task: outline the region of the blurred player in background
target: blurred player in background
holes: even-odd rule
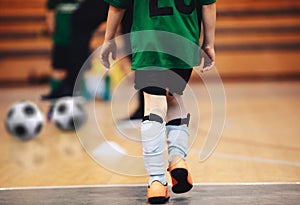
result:
[[[48,0],[46,4],[47,9],[46,18],[46,24],[48,32],[52,35],[52,41],[53,41],[51,57],[51,63],[53,70],[52,75],[50,79],[50,93],[54,92],[60,85],[61,81],[66,75],[68,67],[68,61],[70,48],[71,18],[72,15],[79,5],[79,1],[75,0]]]
[[[77,77],[83,77],[78,75],[83,64],[90,55],[90,42],[93,34],[100,24],[106,21],[108,8],[108,4],[102,0],[48,0],[47,7],[50,11],[47,15],[47,19],[49,30],[54,30],[54,44],[59,38],[63,43],[64,47],[59,46],[58,50],[54,48],[52,57],[54,61],[59,60],[61,69],[54,69],[53,76],[50,81],[51,89],[49,94],[42,97],[45,100],[54,100],[61,97],[72,96]],[[142,119],[144,111],[144,99],[142,91],[138,92],[138,106],[134,112],[129,117],[130,120],[138,119]],[[132,24],[132,6],[129,7],[121,23],[121,32],[125,34],[130,32]],[[61,13],[59,8],[64,8],[65,5],[67,12]],[[80,83],[84,79],[78,79]],[[55,20],[54,19],[55,13],[57,13]],[[125,44],[130,46],[130,43]],[[62,74],[61,70],[65,71]]]
[[[61,85],[62,81],[65,77],[68,71],[69,64],[71,29],[71,21],[72,15],[76,10],[79,6],[80,3],[79,0],[48,0],[46,3],[47,12],[46,15],[46,24],[48,32],[52,35],[52,41],[53,41],[51,57],[51,64],[53,69],[52,74],[49,81],[50,91],[49,95],[42,96],[42,99],[47,99],[56,92]],[[54,103],[51,103],[47,116],[48,120],[52,119],[52,115],[54,107]]]
[[[135,88],[143,90],[145,99],[145,110],[143,120],[141,124],[141,131],[144,161],[145,167],[149,175],[147,194],[147,198],[150,203],[163,203],[167,202],[169,198],[167,180],[165,175],[164,158],[164,141],[165,131],[167,135],[169,171],[172,179],[172,189],[174,193],[183,193],[188,191],[193,187],[191,176],[186,163],[186,159],[188,146],[188,138],[189,134],[188,127],[190,115],[186,113],[181,97],[192,72],[192,66],[197,66],[200,58],[200,48],[196,53],[187,43],[186,46],[181,44],[183,50],[190,53],[190,56],[196,56],[192,65],[187,63],[176,57],[158,51],[154,52],[146,52],[140,51],[134,54],[133,59],[132,67],[135,71]],[[166,31],[179,35],[198,45],[199,45],[200,29],[200,24],[203,20],[204,36],[202,48],[210,59],[210,64],[202,69],[204,71],[209,70],[214,66],[215,58],[214,41],[215,31],[216,11],[215,0],[167,0],[163,1],[151,0],[134,0],[133,23],[133,27],[132,31],[143,31],[147,30]],[[113,57],[116,55],[116,48],[113,40],[116,34],[117,26],[121,20],[128,5],[128,0],[106,0],[110,5],[107,22],[107,28],[104,42],[100,55],[100,59],[104,66],[109,68],[110,64],[108,58],[111,52]],[[137,37],[131,37],[132,46],[143,44],[143,48],[148,45],[163,44],[167,39],[161,39],[154,34],[149,38],[143,36],[143,42]],[[201,6],[201,17],[197,15],[196,7]],[[165,118],[166,120],[166,125],[163,124]],[[174,40],[173,45],[177,43]]]
[[[83,64],[90,55],[90,42],[94,32],[98,27],[101,23],[106,21],[108,6],[103,0],[78,0],[79,3],[76,9],[69,18],[69,25],[65,29],[69,28],[68,35],[69,33],[68,52],[64,58],[65,62],[66,60],[67,71],[66,75],[61,82],[59,86],[54,89],[48,94],[43,96],[42,99],[47,100],[55,100],[55,99],[67,96],[73,96],[73,92],[75,85],[76,80]],[[54,2],[58,2],[63,0],[51,0]],[[79,92],[81,94],[81,90],[75,90],[75,92]],[[78,79],[81,83],[83,79]]]

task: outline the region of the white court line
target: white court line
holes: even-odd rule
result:
[[[42,186],[22,187],[21,187],[0,188],[0,191],[4,191],[25,190],[34,190],[53,189],[64,189],[85,188],[114,188],[121,187],[119,188],[126,187],[145,187],[148,185],[146,184],[107,184],[103,185],[80,185],[60,186]],[[193,183],[194,186],[252,186],[271,185],[300,185],[300,182],[233,182],[231,183]]]
[[[300,162],[296,162],[280,160],[271,159],[258,157],[253,157],[242,155],[231,154],[225,153],[216,152],[211,156],[226,158],[242,160],[257,162],[267,163],[274,164],[278,164],[291,166],[295,166],[300,167]]]

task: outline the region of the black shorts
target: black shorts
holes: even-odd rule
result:
[[[52,68],[56,70],[67,70],[68,66],[69,52],[69,47],[67,46],[54,45],[52,49]]]
[[[136,70],[135,73],[135,89],[140,90],[149,94],[158,95],[165,95],[168,93],[167,92],[171,95],[175,93],[181,95],[182,95],[185,88],[189,80],[192,73],[192,69],[172,69],[168,70]]]

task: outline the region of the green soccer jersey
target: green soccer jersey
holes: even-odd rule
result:
[[[133,54],[132,65],[132,69],[136,70],[157,69],[184,68],[189,69],[199,64],[199,25],[197,15],[196,7],[201,5],[214,3],[217,0],[133,0],[133,22],[131,36],[131,41]],[[110,4],[118,8],[126,8],[131,0],[105,0]]]
[[[47,8],[50,10],[54,10],[55,14],[55,25],[53,39],[54,44],[64,46],[68,46],[70,42],[70,34],[71,30],[70,26],[71,20],[71,16],[76,9],[77,9],[79,5],[79,1],[77,0],[48,0],[47,3]]]

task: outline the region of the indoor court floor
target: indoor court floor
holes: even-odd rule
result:
[[[224,81],[226,100],[226,119],[221,138],[211,156],[205,160],[200,160],[200,153],[211,125],[211,103],[205,87],[201,82],[191,82],[190,87],[193,91],[200,114],[199,129],[194,129],[198,122],[191,122],[192,134],[197,130],[189,151],[188,161],[195,185],[190,193],[175,196],[170,189],[171,197],[169,204],[265,204],[297,204],[300,199],[300,140],[299,136],[300,130],[299,122],[300,118],[300,81],[256,81],[240,82]],[[74,132],[63,132],[59,130],[50,122],[46,122],[41,134],[37,137],[29,141],[23,142],[12,137],[5,130],[4,123],[0,125],[1,136],[0,151],[0,204],[146,204],[145,194],[147,177],[126,175],[107,169],[96,161],[81,145]],[[48,108],[48,103],[39,101],[40,94],[47,92],[47,86],[26,86],[22,87],[1,87],[0,115],[3,122],[8,108],[13,102],[24,99],[36,102],[45,115]],[[93,103],[105,136],[110,140],[115,142],[129,154],[141,154],[140,145],[135,143],[136,147],[126,139],[118,137],[111,111],[111,103],[97,100]],[[134,166],[120,162],[118,166],[129,166],[134,170]],[[89,134],[97,136],[97,132],[92,128]],[[131,133],[139,133],[135,130]]]
[[[222,0],[217,2],[216,46],[217,58],[215,70],[197,76],[193,76],[184,95],[184,103],[191,114],[189,148],[187,160],[194,183],[193,189],[188,193],[177,195],[171,191],[171,180],[168,174],[170,199],[167,204],[176,205],[300,205],[300,68],[299,64],[300,48],[300,1],[292,0]],[[40,134],[35,138],[28,141],[22,141],[11,136],[5,129],[5,120],[9,107],[18,100],[29,100],[37,104],[45,117],[51,103],[40,101],[40,96],[48,92],[48,85],[42,83],[49,79],[52,72],[50,59],[52,41],[45,23],[45,0],[0,0],[0,205],[142,205],[146,204],[146,191],[148,178],[143,171],[142,149],[139,137],[139,122],[124,123],[123,119],[129,116],[137,104],[136,98],[129,92],[133,90],[132,80],[124,81],[113,88],[111,101],[93,100],[86,103],[87,121],[77,132],[63,132],[56,127],[53,122],[46,121]],[[98,48],[103,40],[106,26],[104,22],[95,33],[91,42],[92,50]],[[107,72],[97,62],[91,61],[92,69],[97,80],[100,72]],[[117,64],[125,74],[129,71],[131,66],[125,57]],[[218,72],[222,78],[223,84],[215,78],[214,73]]]
[[[115,186],[101,186],[69,187],[43,188],[17,189],[1,191],[0,196],[1,204],[6,204],[15,205],[22,204],[26,205],[45,204],[45,205],[52,204],[80,205],[85,204],[94,205],[94,204],[125,205],[133,205],[148,204],[145,202],[146,196],[146,190],[145,185],[134,185],[130,186],[119,185]],[[300,186],[296,184],[228,184],[216,185],[198,184],[188,193],[181,195],[170,194],[170,199],[166,205],[198,205],[202,204],[209,205],[234,205],[238,204],[249,205],[255,204],[262,205],[283,205],[294,205],[299,203],[300,193]]]

